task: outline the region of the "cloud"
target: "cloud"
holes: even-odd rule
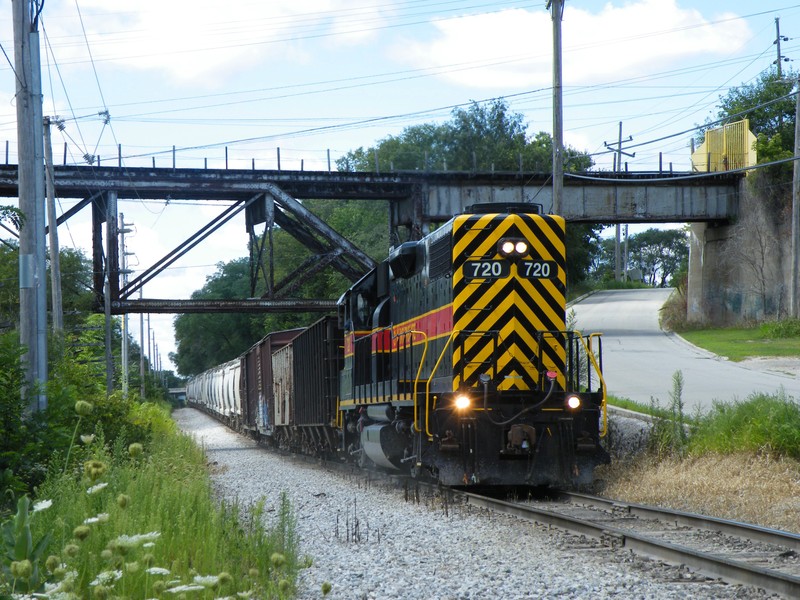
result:
[[[675,0],[640,0],[620,6],[610,2],[596,13],[566,5],[562,26],[563,80],[565,85],[588,84],[620,78],[630,78],[691,57],[707,55],[716,56],[736,52],[752,36],[746,23],[731,13],[716,14],[712,20],[696,9],[681,8]],[[441,77],[453,83],[474,88],[504,87],[518,89],[552,85],[552,22],[548,11],[514,9],[487,14],[454,18],[434,23],[435,35],[426,41],[407,41],[395,49],[396,58],[404,57],[414,65],[443,70]]]
[[[208,87],[214,87],[234,74],[252,70],[257,63],[266,59],[302,62],[312,59],[314,55],[304,40],[333,39],[342,44],[362,43],[374,35],[374,30],[381,22],[381,11],[348,9],[349,4],[343,0],[307,0],[301,3],[291,0],[276,0],[232,3],[215,0],[82,0],[80,20],[70,3],[58,3],[45,20],[49,35],[54,40],[59,61],[63,64],[89,64],[86,42],[74,33],[85,29],[94,62],[107,63],[138,71],[158,71],[180,83],[205,81]]]

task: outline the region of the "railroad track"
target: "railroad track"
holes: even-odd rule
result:
[[[472,506],[490,509],[600,540],[607,545],[628,548],[634,552],[671,563],[684,565],[709,577],[756,587],[791,598],[800,598],[800,535],[727,520],[658,508],[618,502],[583,494],[561,493],[557,501],[508,501],[468,492],[458,492]]]

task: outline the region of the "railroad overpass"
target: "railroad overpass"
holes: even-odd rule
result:
[[[57,218],[59,225],[85,208],[92,210],[94,287],[98,301],[103,300],[105,273],[110,283],[113,313],[139,312],[190,312],[236,310],[330,310],[330,302],[281,300],[305,279],[328,264],[354,281],[374,264],[370,258],[303,207],[302,200],[311,199],[388,201],[392,243],[419,238],[431,224],[442,222],[474,203],[537,203],[550,213],[553,204],[550,173],[512,172],[431,172],[355,173],[298,171],[57,166],[54,171],[56,197],[80,199],[77,205]],[[220,303],[186,300],[135,299],[132,294],[227,220],[244,210],[251,243],[260,256],[271,253],[266,236],[258,233],[255,226],[280,226],[311,249],[316,260],[303,266],[263,298]],[[697,222],[725,225],[738,216],[744,180],[741,174],[719,173],[704,174],[657,172],[565,174],[562,215],[570,222],[632,223]],[[202,226],[195,235],[176,246],[175,250],[121,288],[118,254],[117,203],[119,199],[151,199],[167,201],[178,199],[218,201],[229,207],[216,219]],[[0,196],[17,197],[17,165],[0,165]]]

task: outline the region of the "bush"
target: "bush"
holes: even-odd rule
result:
[[[759,329],[762,336],[766,338],[780,339],[785,338],[800,337],[800,319],[794,319],[790,318],[781,320],[769,321],[762,324]]]
[[[800,459],[800,404],[782,394],[773,395],[753,394],[746,400],[729,404],[715,403],[710,413],[701,419],[690,441],[690,449],[691,453],[715,452],[727,454],[740,451],[765,452],[775,455]]]

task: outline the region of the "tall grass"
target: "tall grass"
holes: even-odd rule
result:
[[[763,453],[800,459],[800,404],[781,393],[776,395],[755,394],[742,401],[730,403],[715,403],[711,411],[698,422],[689,441],[690,452],[696,455],[711,452],[726,454],[743,451]]]
[[[258,598],[286,598],[294,593],[298,568],[294,518],[286,497],[282,497],[276,521],[267,528],[263,501],[253,507],[215,503],[206,470],[204,454],[191,439],[173,430],[154,435],[148,448],[139,444],[103,446],[101,437],[90,442],[91,457],[80,467],[64,471],[53,468],[37,495],[54,503],[49,509],[31,515],[32,539],[41,539],[48,531],[52,539],[47,553],[46,568],[51,585],[82,598],[128,597],[133,598],[153,598],[170,591],[190,593],[191,597],[210,598],[248,594]]]

